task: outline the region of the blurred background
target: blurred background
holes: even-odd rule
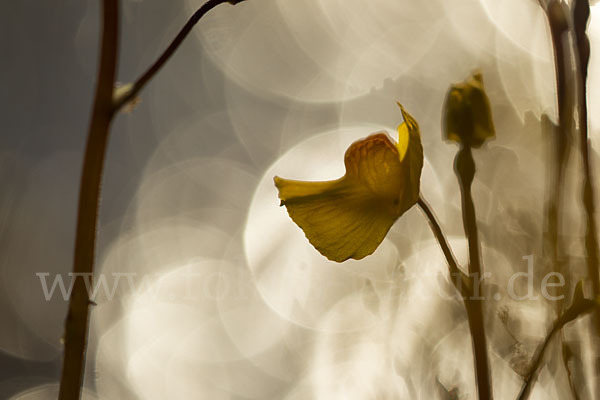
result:
[[[193,398],[221,400],[264,399],[474,399],[471,347],[463,306],[454,297],[443,257],[424,218],[415,207],[397,222],[374,256],[335,265],[318,254],[279,205],[272,176],[307,180],[336,178],[344,174],[343,153],[350,143],[373,132],[386,131],[393,136],[402,116],[395,102],[400,101],[421,125],[425,159],[421,190],[434,209],[460,260],[466,262],[458,187],[452,168],[457,146],[442,142],[440,124],[442,107],[447,87],[480,69],[492,107],[498,138],[474,153],[479,168],[473,190],[480,224],[485,269],[491,272],[487,318],[496,399],[514,399],[520,387],[525,366],[556,315],[555,306],[541,298],[516,301],[507,295],[506,281],[514,272],[527,271],[529,255],[535,267],[534,294],[538,294],[546,266],[540,261],[550,137],[540,123],[543,113],[556,120],[553,54],[545,17],[535,0],[371,0],[249,0],[236,6],[221,5],[204,18],[167,65],[142,93],[137,109],[114,120],[106,162],[99,224],[95,300],[91,318],[84,399],[146,399]],[[94,89],[99,39],[100,0],[27,1],[0,1],[0,119],[0,399],[54,399],[61,366],[63,322],[68,307],[63,295],[69,289],[81,163]],[[196,0],[122,0],[119,82],[131,82],[158,56],[201,2]],[[574,155],[569,168],[562,230],[574,277],[584,276],[578,162]],[[594,150],[600,145],[600,26],[600,6],[593,6],[589,33],[592,43],[589,85],[590,124]],[[570,394],[565,368],[544,368],[531,398],[568,399]],[[577,335],[577,325],[564,333],[584,354],[592,339]],[[581,385],[582,398],[595,398]],[[578,368],[586,372],[584,356]]]

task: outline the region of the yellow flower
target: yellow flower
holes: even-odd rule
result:
[[[350,258],[360,259],[373,253],[382,241],[393,224],[400,216],[416,203],[419,195],[420,177],[423,164],[423,152],[418,124],[399,103],[405,121],[398,127],[399,138],[397,144],[385,133],[376,133],[353,143],[346,151],[344,160],[346,169],[345,175],[337,180],[316,182],[289,180],[278,177],[274,178],[275,185],[278,189],[281,205],[285,205],[291,218],[304,232],[310,243],[323,255],[333,261],[342,262]]]
[[[495,133],[490,105],[489,101],[484,89],[482,75],[479,73],[475,73],[469,78],[463,82],[451,85],[446,97],[443,122],[444,133],[447,139],[453,141],[474,147],[479,147],[489,138],[493,138]]]

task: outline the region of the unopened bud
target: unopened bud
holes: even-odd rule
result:
[[[482,76],[480,73],[475,73],[465,81],[460,83],[451,85],[446,97],[443,113],[443,134],[446,139],[472,147],[479,147],[489,138],[493,138],[495,134],[491,110],[488,98],[484,90]]]

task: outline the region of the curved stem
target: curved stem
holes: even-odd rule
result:
[[[208,12],[218,5],[224,3],[236,4],[244,0],[208,0],[192,15],[163,53],[159,57],[133,84],[129,90],[124,93],[121,97],[115,99],[114,110],[117,111],[126,104],[136,97],[140,91],[159,71],[172,56],[199,20]]]
[[[433,233],[439,244],[448,264],[451,279],[462,277],[463,274],[460,270],[458,266],[459,265],[450,247],[438,221],[435,215],[431,209],[428,203],[421,194],[416,202],[427,218],[429,224]],[[460,288],[459,291],[463,294]]]
[[[582,289],[578,290],[576,289],[573,303],[553,324],[551,329],[544,340],[538,348],[533,358],[530,369],[525,378],[523,385],[519,394],[516,400],[525,400],[529,398],[533,385],[536,380],[540,370],[546,349],[554,335],[558,332],[568,323],[576,319],[586,313],[593,311],[597,307],[597,303],[592,300],[584,299]]]
[[[109,129],[113,113],[112,98],[116,72],[118,49],[118,0],[103,0],[103,30],[97,86],[85,152],[80,188],[73,272],[75,281],[69,305],[69,309],[65,324],[65,346],[62,372],[59,393],[59,400],[79,400],[82,386],[87,338],[90,300],[84,280],[76,277],[81,276],[89,278],[88,284],[92,280],[95,252],[95,244],[101,180]]]
[[[529,398],[533,386],[532,383],[536,381],[540,370],[541,362],[543,359],[545,351],[553,336],[559,331],[561,327],[557,327],[556,323],[551,330],[547,335],[545,339],[539,347],[534,356],[532,363],[532,367],[529,372],[525,379],[524,383],[518,396],[516,400],[525,400]]]

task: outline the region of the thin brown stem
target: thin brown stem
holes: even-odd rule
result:
[[[447,261],[451,278],[456,288],[462,296],[467,314],[472,339],[475,364],[475,371],[479,396],[480,399],[492,399],[491,386],[491,378],[489,374],[489,370],[487,358],[487,349],[483,324],[483,316],[479,294],[473,291],[474,283],[460,271],[458,264],[438,221],[428,204],[422,196],[420,196],[417,203],[427,218],[432,231],[438,242]]]
[[[585,299],[583,297],[582,285],[579,285],[575,292],[573,304],[554,322],[551,329],[536,351],[532,361],[531,366],[524,380],[523,386],[516,400],[525,400],[529,398],[531,391],[543,364],[542,363],[546,350],[553,336],[563,328],[566,324],[595,309],[597,305],[596,301]]]
[[[518,396],[517,400],[525,400],[529,398],[533,385],[532,383],[536,381],[540,370],[541,363],[545,354],[546,349],[554,335],[560,330],[554,325],[542,343],[537,349],[532,362],[533,367],[528,374],[525,379],[524,383]]]
[[[483,311],[483,298],[480,294],[479,284],[483,278],[477,225],[475,209],[471,191],[471,187],[475,173],[475,166],[470,145],[463,145],[457,154],[455,162],[455,170],[460,184],[462,199],[463,221],[464,229],[468,240],[469,254],[469,268],[470,294],[464,299],[472,338],[477,388],[480,400],[491,400],[493,397],[491,376],[489,366]]]
[[[595,214],[595,198],[593,184],[593,175],[590,157],[590,149],[591,145],[588,135],[587,84],[588,68],[590,52],[590,43],[586,32],[590,14],[589,0],[574,0],[572,15],[575,37],[575,46],[577,98],[576,105],[578,120],[580,153],[583,161],[583,172],[582,201],[584,209],[586,230],[585,239],[586,259],[589,279],[591,279],[593,295],[596,299],[600,294],[600,252]],[[600,334],[600,313],[593,313],[591,322],[596,335]],[[594,375],[598,376],[600,372],[598,361],[597,346],[595,350]],[[596,394],[600,389],[600,384],[596,379],[592,385]]]
[[[567,27],[566,16],[560,4],[555,0],[550,0],[547,6],[542,5],[546,14],[550,28],[553,47],[558,107],[558,125],[557,130],[552,132],[556,163],[554,167],[554,191],[548,206],[548,229],[552,246],[552,260],[558,268],[558,252],[559,212],[561,208],[563,183],[566,166],[568,161],[571,138],[570,134],[573,118],[572,96],[569,91],[567,76],[567,64],[569,59],[565,57],[569,52],[566,39]]]
[[[451,249],[436,217],[429,205],[422,195],[420,195],[417,202],[418,205],[425,215],[433,233],[438,242],[447,262],[451,279],[455,278],[459,280],[463,275],[459,268],[458,263]]]
[[[65,324],[65,348],[59,394],[59,400],[76,400],[80,398],[83,380],[88,328],[90,299],[87,287],[91,287],[94,268],[96,233],[102,175],[111,122],[114,115],[124,104],[128,103],[161,68],[166,63],[202,16],[217,5],[226,2],[235,4],[243,0],[209,0],[193,15],[162,55],[134,84],[131,89],[117,99],[113,99],[116,74],[118,49],[119,0],[103,0],[103,28],[99,70],[94,103],[88,134],[81,178],[73,271],[75,280],[69,304],[69,309]],[[76,277],[87,277],[87,281]]]
[[[236,4],[244,0],[208,0],[192,15],[173,40],[165,50],[153,64],[135,81],[130,89],[117,99],[115,99],[114,108],[117,111],[126,104],[135,98],[144,86],[153,78],[172,56],[188,35],[196,24],[204,15],[215,7],[223,3]]]
[[[566,277],[568,283],[569,271],[564,271],[564,264],[560,259],[560,242],[559,238],[560,222],[560,211],[562,207],[565,172],[570,154],[572,137],[571,130],[574,119],[574,110],[573,106],[574,92],[567,77],[571,69],[570,60],[570,47],[568,39],[568,17],[560,3],[555,0],[549,0],[546,4],[539,2],[546,15],[550,29],[554,56],[558,110],[558,126],[552,125],[552,144],[554,152],[554,156],[550,164],[552,171],[551,180],[552,192],[547,204],[547,232],[553,270]],[[568,346],[564,340],[564,334],[561,330],[560,340],[561,356],[564,367],[567,374],[572,397],[576,399],[578,398],[573,374],[568,364],[567,350]],[[560,301],[556,303],[558,313],[563,312],[564,302]]]
[[[600,252],[597,237],[597,229],[595,221],[595,206],[592,171],[590,159],[590,141],[588,135],[587,92],[586,84],[587,80],[590,46],[586,31],[590,12],[588,0],[576,0],[573,7],[577,55],[577,87],[579,96],[576,103],[580,136],[579,140],[580,150],[583,162],[583,185],[582,196],[586,220],[586,252],[589,278],[592,282],[594,296],[600,296],[599,262]]]
[[[113,113],[112,100],[116,71],[118,48],[118,27],[119,23],[118,0],[103,0],[103,28],[98,77],[92,115],[89,128],[80,186],[73,271],[75,282],[70,300],[68,313],[65,324],[64,351],[63,367],[59,392],[59,400],[75,400],[80,398],[82,385],[87,339],[90,299],[83,279],[77,279],[77,274],[83,274],[92,278],[95,253],[95,243],[101,179],[109,130]]]

